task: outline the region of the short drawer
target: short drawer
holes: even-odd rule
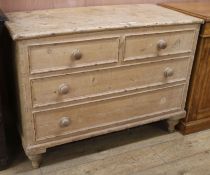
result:
[[[153,86],[160,85],[177,81],[185,80],[187,76],[188,69],[189,63],[189,57],[176,59],[166,60],[161,61],[150,63],[152,62],[136,65],[128,65],[126,66],[108,69],[101,69],[101,70],[78,73],[68,75],[51,77],[39,79],[35,79],[31,81],[32,91],[32,98],[34,107],[44,106],[47,105],[87,98],[100,96],[137,89],[149,86]]]
[[[117,38],[112,38],[100,39],[81,41],[61,43],[55,43],[44,45],[29,46],[29,53],[30,69],[31,73],[36,73],[47,72],[51,71],[62,70],[70,68],[76,68],[96,65],[100,64],[113,63],[118,61],[119,38],[115,37]]]
[[[125,43],[124,61],[128,60],[141,59],[153,57],[169,55],[176,54],[191,52],[192,50],[195,33],[195,31],[191,30],[189,31],[170,32],[164,33],[154,34],[136,35],[126,36]]]
[[[37,113],[34,114],[34,119],[36,136],[36,140],[39,141],[64,135],[71,134],[75,135],[80,134],[85,134],[103,126],[111,127],[114,124],[119,123],[124,121],[124,124],[133,120],[137,120],[149,115],[154,114],[160,114],[167,111],[168,112],[174,110],[181,110],[181,108],[183,97],[183,93],[184,85],[180,85],[178,86],[145,92],[106,100],[97,102],[93,102],[76,106],[69,107]]]

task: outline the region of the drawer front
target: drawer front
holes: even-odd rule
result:
[[[141,59],[160,56],[164,56],[166,55],[184,53],[191,52],[193,47],[195,32],[193,31],[181,31],[179,32],[174,32],[170,33],[170,32],[166,33],[154,34],[138,35],[128,36],[126,37],[125,46],[124,60],[128,60]]]
[[[187,76],[189,62],[189,58],[188,57],[182,58],[155,62],[129,66],[126,66],[118,68],[104,69],[100,70],[81,73],[77,73],[69,75],[61,76],[39,79],[32,80],[32,93],[33,103],[34,107],[42,106],[81,99],[100,96],[114,93],[126,91],[143,87],[150,86],[160,85],[181,80],[185,80]],[[165,72],[171,72],[173,74],[165,75]]]
[[[154,114],[168,111],[173,110],[180,110],[182,101],[184,85],[180,85],[178,86],[162,89],[121,97],[106,100],[102,101],[83,104],[76,106],[43,112],[37,113],[34,114],[35,129],[36,135],[36,140],[38,141],[63,135],[72,134],[76,135],[78,131],[80,132],[86,133],[103,126],[110,126],[117,123],[125,121],[127,122],[133,119],[133,120],[140,119],[150,114]]]
[[[70,68],[76,68],[96,65],[99,64],[113,63],[118,61],[119,43],[119,38],[115,37],[117,38],[112,38],[92,40],[81,41],[65,43],[57,43],[45,45],[29,46],[29,56],[31,73],[36,73],[67,69]]]

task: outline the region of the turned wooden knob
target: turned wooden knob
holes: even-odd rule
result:
[[[69,89],[70,89],[68,84],[63,84],[59,86],[59,94],[64,95],[69,93]]]
[[[64,128],[69,126],[71,122],[69,118],[67,117],[63,117],[60,121],[59,125],[60,125],[61,128]]]
[[[157,48],[160,49],[166,49],[167,45],[167,42],[164,40],[160,40],[157,45]]]
[[[175,71],[171,68],[166,68],[164,72],[164,76],[167,78],[173,76],[174,72]]]
[[[73,51],[71,57],[76,60],[80,60],[82,58],[82,54],[80,50],[78,49],[77,49]]]

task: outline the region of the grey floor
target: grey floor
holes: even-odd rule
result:
[[[22,175],[210,175],[210,130],[208,130],[185,136],[177,132],[171,134],[166,131],[158,124],[151,124],[120,132],[110,134],[65,145],[49,149],[43,158],[43,162],[41,168],[33,170],[29,161],[25,156],[23,152],[20,152],[15,158],[14,162],[8,170],[2,171],[1,170],[0,175],[11,175],[15,174]]]

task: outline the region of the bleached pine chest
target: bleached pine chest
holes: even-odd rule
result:
[[[120,5],[118,6],[88,7],[67,9],[60,9],[26,12],[7,13],[9,20],[6,25],[14,41],[15,49],[15,57],[20,109],[20,132],[24,149],[34,168],[39,166],[42,154],[50,147],[132,127],[168,118],[169,130],[173,131],[179,119],[186,117],[184,108],[188,86],[201,20],[154,5]]]

